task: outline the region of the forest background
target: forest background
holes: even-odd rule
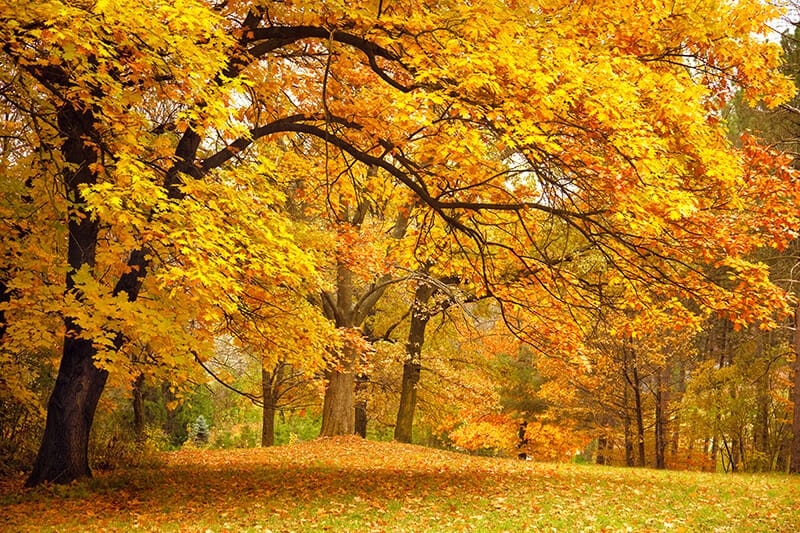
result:
[[[781,11],[760,1],[718,2],[381,2],[151,1],[2,2],[0,241],[0,452],[4,470],[29,472],[29,485],[83,478],[95,469],[147,461],[153,450],[186,446],[241,447],[351,434],[487,453],[665,468],[800,472],[797,298],[800,182],[794,169],[797,106],[792,78],[799,65],[794,29],[778,44],[767,38]]]

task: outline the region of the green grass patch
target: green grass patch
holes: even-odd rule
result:
[[[732,475],[529,462],[512,459],[474,457],[409,445],[344,438],[322,439],[268,449],[188,450],[165,453],[158,467],[115,471],[66,487],[48,486],[30,490],[21,489],[22,477],[0,482],[0,531],[246,531],[250,532],[321,531],[440,531],[690,531],[793,532],[800,529],[800,477],[780,475]]]

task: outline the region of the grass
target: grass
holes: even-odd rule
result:
[[[66,487],[48,486],[32,490],[21,489],[23,477],[0,482],[0,531],[246,531],[250,532],[343,531],[373,532],[390,531],[428,532],[475,531],[691,531],[792,532],[800,530],[800,477],[773,475],[730,475],[527,462],[510,459],[472,457],[409,445],[343,438],[325,439],[268,449],[188,450],[164,454],[158,467],[117,471]]]

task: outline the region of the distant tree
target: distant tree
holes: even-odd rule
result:
[[[190,438],[196,443],[208,444],[210,435],[210,429],[204,415],[199,415],[192,426]]]

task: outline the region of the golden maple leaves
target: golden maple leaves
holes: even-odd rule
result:
[[[320,319],[302,304],[303,295],[320,290],[332,258],[360,268],[363,280],[428,258],[506,300],[523,321],[520,329],[547,350],[569,349],[565,336],[541,331],[549,322],[572,334],[572,310],[597,304],[589,287],[605,287],[623,301],[668,278],[663,295],[698,298],[704,309],[747,308],[748,320],[766,316],[780,298],[757,267],[738,259],[723,260],[739,278],[734,300],[730,290],[712,286],[694,267],[696,260],[715,264],[721,254],[739,255],[764,242],[759,234],[739,232],[753,219],[742,208],[754,201],[771,242],[781,243],[795,220],[786,205],[797,193],[792,173],[774,173],[769,163],[755,165],[729,143],[717,118],[734,88],[773,104],[790,96],[789,81],[778,73],[778,46],[754,38],[774,12],[759,1],[721,2],[453,2],[430,4],[358,2],[278,2],[266,10],[254,2],[230,2],[221,7],[199,0],[174,3],[100,0],[88,8],[70,4],[6,3],[8,61],[22,71],[57,66],[69,79],[62,94],[39,86],[44,114],[66,98],[94,108],[103,138],[94,140],[101,159],[92,169],[102,179],[77,197],[105,226],[96,270],[79,275],[84,296],[108,299],[110,278],[123,274],[129,250],[147,245],[154,264],[143,303],[117,302],[114,312],[99,304],[79,319],[112,327],[111,317],[171,316],[186,348],[195,334],[236,317],[243,329],[254,306],[290,300],[310,322]],[[195,179],[182,178],[181,198],[170,197],[162,177],[181,159],[175,151],[187,131],[198,132],[200,158],[226,153],[226,161]],[[368,232],[319,222],[363,201],[371,203]],[[409,196],[417,196],[402,251],[386,237],[394,212],[410,204]],[[285,28],[285,41],[259,37],[258,29]],[[156,320],[140,320],[142,339],[147,328],[169,337]],[[303,216],[287,215],[286,203],[305,201]],[[259,138],[259,128],[291,118]],[[56,218],[67,209],[60,200],[50,206]],[[749,293],[761,295],[766,305],[753,308]],[[17,183],[25,181],[28,169],[14,168]],[[318,245],[319,237],[338,240],[338,246]],[[47,130],[40,142],[50,143],[58,134]],[[323,29],[292,38],[292,30]],[[260,27],[241,26],[257,14]]]

